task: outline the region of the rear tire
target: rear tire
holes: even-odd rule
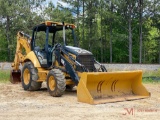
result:
[[[66,82],[65,77],[63,73],[63,72],[58,69],[54,69],[50,70],[47,76],[47,87],[50,95],[54,97],[58,97],[62,96],[66,88]]]
[[[43,83],[39,82],[36,82],[36,81],[38,78],[38,71],[37,70],[31,62],[26,62],[23,67],[22,70],[22,88],[23,86],[24,90],[35,91],[40,89],[41,88],[41,84]]]

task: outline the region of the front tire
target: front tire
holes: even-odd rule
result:
[[[37,70],[31,62],[26,62],[23,67],[22,70],[22,88],[23,86],[24,90],[35,91],[40,89],[41,88],[41,84],[43,83],[39,82],[36,82],[36,81],[38,78],[38,71]]]
[[[47,78],[47,87],[50,95],[54,97],[58,97],[62,96],[66,88],[66,82],[63,72],[58,69],[53,69],[49,71]]]

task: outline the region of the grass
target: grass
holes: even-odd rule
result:
[[[10,71],[8,70],[0,70],[0,83],[5,83],[9,82],[10,76]]]
[[[158,71],[145,71],[143,72],[143,76],[142,81],[145,83],[160,83],[160,69],[156,70]]]

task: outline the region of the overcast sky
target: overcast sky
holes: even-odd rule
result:
[[[58,0],[52,0],[53,3],[56,7],[57,3]]]
[[[66,5],[68,4],[61,2],[59,0],[47,0],[45,1],[48,3],[51,1],[52,1],[55,6],[57,6],[57,3],[59,1],[59,2],[60,3],[64,6],[68,6]]]

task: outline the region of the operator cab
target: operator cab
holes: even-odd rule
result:
[[[56,42],[58,43],[63,43],[65,47],[65,44],[66,46],[65,40],[60,40],[65,38],[63,36],[64,34],[62,33],[69,31],[69,33],[72,33],[72,35],[70,34],[66,35],[69,38],[76,38],[74,37],[74,33],[73,29],[76,27],[72,24],[65,24],[57,22],[47,21],[45,22],[34,27],[33,30],[32,38],[31,43],[31,49],[33,50],[37,57],[40,63],[43,68],[49,68],[51,66],[55,59],[54,56],[54,48],[56,44]],[[74,41],[70,42],[73,43],[73,42]],[[75,42],[75,39],[74,40]]]

